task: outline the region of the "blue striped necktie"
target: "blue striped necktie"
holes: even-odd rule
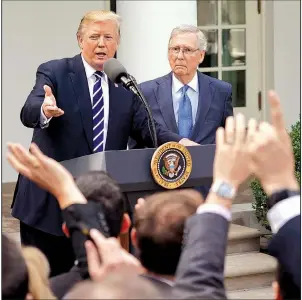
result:
[[[178,116],[178,123],[179,135],[185,138],[189,138],[190,135],[192,131],[193,126],[192,107],[190,99],[187,94],[187,91],[189,87],[188,85],[184,85],[182,89],[182,96],[179,107]]]
[[[93,89],[93,101],[92,105],[93,125],[93,151],[94,153],[103,151],[104,149],[104,104],[103,93],[101,85],[102,78],[104,74],[100,71],[96,71],[94,74],[96,78]]]

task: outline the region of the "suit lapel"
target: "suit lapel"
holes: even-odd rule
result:
[[[202,130],[203,125],[207,114],[210,108],[212,99],[212,95],[210,86],[210,82],[206,76],[199,72],[197,72],[198,74],[199,96],[199,98],[197,112],[195,124],[193,128],[192,133],[190,138],[194,141],[198,136]]]
[[[93,142],[92,144],[93,136],[93,132],[92,109],[91,101],[90,97],[88,83],[84,66],[82,60],[81,55],[77,55],[73,60],[73,64],[71,72],[69,73],[75,93],[76,97],[80,110],[81,117],[84,130],[89,146],[93,153]]]
[[[172,132],[177,133],[178,133],[178,127],[176,123],[173,106],[172,89],[172,73],[170,73],[167,75],[158,82],[158,87],[155,91],[155,95],[164,120],[167,126]]]

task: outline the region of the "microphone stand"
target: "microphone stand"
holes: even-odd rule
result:
[[[135,79],[132,75],[128,74],[128,76],[134,88],[130,90],[132,91],[138,96],[144,105],[145,108],[147,112],[148,118],[148,125],[149,129],[153,142],[154,148],[157,148],[158,146],[157,136],[156,129],[154,121],[151,110],[145,98],[141,92],[138,87],[138,85]],[[149,125],[149,124],[151,124],[151,129]]]

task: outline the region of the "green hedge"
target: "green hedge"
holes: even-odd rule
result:
[[[251,181],[250,186],[252,190],[255,200],[253,204],[253,208],[255,209],[255,213],[259,223],[267,229],[270,230],[269,224],[267,220],[267,196],[262,188],[261,183],[255,179]],[[295,160],[295,171],[296,177],[299,183],[301,178],[300,155],[301,136],[300,129],[300,119],[296,124],[292,125],[290,135],[292,141],[293,149]]]

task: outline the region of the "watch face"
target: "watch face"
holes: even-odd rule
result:
[[[233,187],[231,186],[227,183],[222,182],[219,186],[217,192],[221,197],[231,199],[234,195],[233,191]]]

